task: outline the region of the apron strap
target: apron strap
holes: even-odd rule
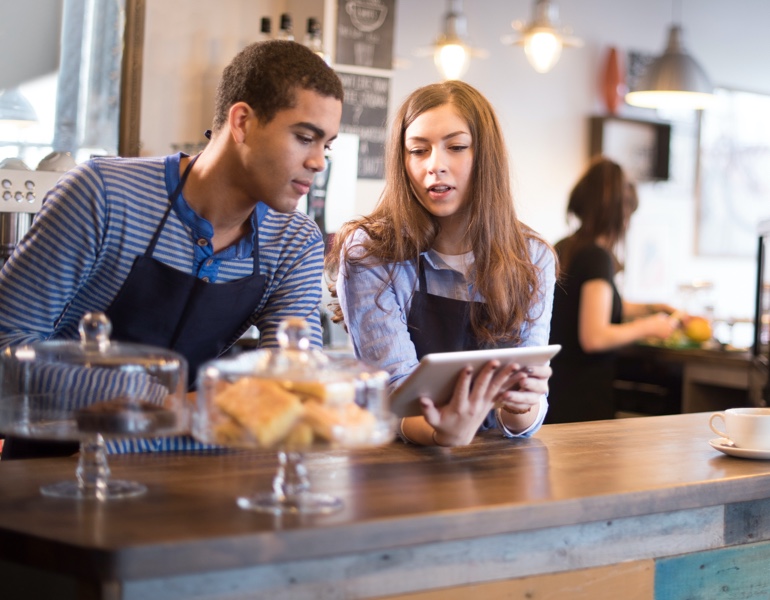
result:
[[[260,254],[259,235],[259,220],[257,208],[255,207],[252,214],[254,234],[252,249],[252,260],[253,262],[252,275],[259,275],[259,258]]]
[[[424,265],[424,258],[421,253],[418,260],[418,275],[420,288],[420,292],[427,293],[427,283]]]
[[[191,159],[184,171],[177,186],[169,197],[169,205],[160,222],[144,254],[145,257],[152,257],[161,232],[167,221],[176,199],[180,195],[194,164],[200,156],[200,153]],[[258,216],[256,207],[253,212],[253,221],[254,237],[252,251],[252,275],[259,275],[258,268],[260,254]]]
[[[200,155],[200,153],[190,160],[177,186],[169,197],[169,205],[160,222],[158,227],[154,233],[149,245],[145,251],[144,256],[151,257],[153,253],[161,232],[165,224],[172,209],[175,200],[180,195],[193,166]]]

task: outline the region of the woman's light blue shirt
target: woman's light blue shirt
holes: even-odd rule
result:
[[[378,264],[374,261],[353,265],[346,263],[344,257],[349,247],[356,256],[356,246],[366,239],[366,233],[359,229],[351,235],[343,250],[337,282],[337,293],[356,356],[389,372],[392,387],[412,372],[419,362],[406,324],[414,289],[418,289],[418,275],[415,263],[409,262],[392,265]],[[548,345],[555,279],[555,262],[553,253],[547,245],[533,239],[529,243],[529,256],[539,271],[540,291],[539,299],[532,307],[529,314],[534,321],[522,331],[522,346]],[[485,301],[479,294],[474,294],[469,283],[463,274],[450,268],[432,249],[423,254],[426,271],[427,293],[465,301]],[[544,396],[536,423],[521,435],[530,435],[539,428],[545,416],[547,406]]]

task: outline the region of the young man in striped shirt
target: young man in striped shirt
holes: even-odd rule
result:
[[[323,237],[311,219],[295,210],[301,197],[309,191],[314,175],[325,168],[325,154],[338,133],[344,92],[339,78],[324,61],[299,43],[271,40],[246,47],[225,69],[217,91],[211,141],[197,157],[180,154],[155,158],[98,158],[85,162],[64,175],[45,200],[28,233],[0,272],[0,346],[54,339],[77,339],[79,319],[87,312],[104,311],[113,323],[113,339],[172,348],[188,358],[191,386],[199,365],[221,354],[253,324],[259,330],[261,347],[276,346],[276,330],[286,317],[304,317],[312,328],[312,344],[321,347],[319,312],[323,263]],[[195,447],[191,439],[130,440],[112,450],[135,450]],[[3,458],[29,454],[15,438],[3,451]]]

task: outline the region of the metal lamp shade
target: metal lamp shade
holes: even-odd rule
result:
[[[713,87],[706,73],[694,59],[686,52],[681,43],[681,27],[672,25],[669,34],[668,46],[664,54],[650,64],[642,76],[638,89],[628,93],[625,98],[627,103],[636,106],[651,108],[679,108],[702,109],[708,107],[713,99]]]

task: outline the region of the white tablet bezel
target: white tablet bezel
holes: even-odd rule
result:
[[[448,401],[461,370],[468,366],[472,367],[475,375],[489,360],[499,360],[502,365],[516,363],[523,367],[545,365],[561,349],[561,345],[535,346],[426,354],[412,373],[391,393],[389,398],[390,410],[399,417],[422,415],[418,400],[420,396],[428,396],[439,406]]]

